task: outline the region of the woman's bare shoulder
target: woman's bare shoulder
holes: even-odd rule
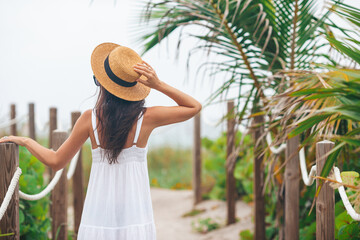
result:
[[[89,110],[85,110],[82,114],[83,116],[87,118],[90,117],[91,117],[92,111],[92,109],[87,109]]]
[[[91,122],[92,109],[87,109],[89,110],[86,110],[82,113],[77,121],[79,121],[83,123],[86,123]]]

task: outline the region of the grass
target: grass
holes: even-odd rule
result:
[[[163,147],[159,148],[151,149],[148,154],[148,166],[150,182],[151,186],[164,188],[175,189],[191,189],[192,175],[192,153],[190,149],[174,149],[170,147]]]
[[[183,214],[182,217],[190,217],[195,216],[206,211],[206,209],[192,209],[192,210],[188,212]]]
[[[219,220],[216,220],[211,218],[207,218],[201,219],[201,218],[191,222],[192,228],[193,230],[200,233],[204,233],[203,234],[217,229],[221,227],[223,224],[220,223]]]

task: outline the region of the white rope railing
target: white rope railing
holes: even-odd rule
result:
[[[348,214],[352,217],[352,219],[356,221],[360,221],[360,214],[357,213],[350,203],[346,193],[343,185],[341,185],[338,189],[340,196],[344,205],[346,209]],[[339,168],[335,167],[334,168],[334,173],[336,181],[342,183],[342,181]]]
[[[56,172],[53,178],[47,186],[39,193],[31,195],[29,194],[24,193],[21,191],[19,191],[19,194],[20,198],[27,200],[32,201],[38,200],[44,197],[49,193],[51,192],[58,182],[62,174],[63,170],[64,169],[61,169]],[[72,159],[70,163],[69,168],[67,174],[67,178],[68,180],[72,178],[74,172],[76,167],[80,151],[76,153],[76,154]]]
[[[272,153],[277,155],[285,151],[286,147],[286,143],[282,143],[281,145],[277,147],[273,146],[273,142],[270,131],[268,130],[267,129],[266,140],[268,147],[269,145],[270,150]],[[268,122],[270,121],[270,119],[268,115],[264,115],[265,120]]]
[[[24,121],[28,120],[29,116],[30,115],[26,114],[25,115],[11,119],[6,122],[1,123],[0,125],[0,129],[6,128],[9,127],[14,124],[19,123],[23,121]],[[44,126],[41,126],[39,123],[38,118],[36,118],[35,125],[36,123],[36,128],[43,132],[45,132],[49,127],[49,121],[44,124]],[[61,121],[59,125],[60,127],[61,125]]]
[[[39,119],[37,117],[35,121],[36,127],[36,129],[40,131],[41,132],[47,132],[49,128],[49,121],[45,122],[42,126],[40,123]]]
[[[311,167],[310,174],[308,174],[306,169],[306,165],[305,152],[303,147],[299,152],[300,167],[304,184],[308,186],[312,185],[315,179],[314,176],[316,176],[316,164]],[[343,185],[338,188],[338,189],[340,196],[348,214],[352,217],[352,219],[356,221],[360,221],[360,214],[357,213],[351,204],[345,191],[345,189]],[[342,183],[342,181],[339,168],[334,166],[333,168],[336,181],[340,183]]]
[[[19,190],[19,197],[26,200],[33,201],[38,200],[42,198],[52,191],[55,186],[60,178],[63,171],[63,168],[55,173],[55,175],[48,185],[39,193],[35,194],[27,194]]]
[[[285,150],[286,148],[286,143],[282,143],[279,147],[275,148],[277,147],[272,146],[272,140],[270,132],[268,132],[266,136],[266,140],[269,147],[270,147],[270,151],[275,154],[279,154]]]
[[[12,119],[4,123],[0,124],[0,129],[6,128],[11,126],[12,125],[20,122],[24,120],[28,120],[26,119],[30,116],[27,114],[25,115],[23,115],[23,116]]]
[[[80,153],[80,149],[75,155],[71,161],[68,169],[67,175],[67,179],[70,180],[72,177],[75,171],[77,164]]]
[[[300,165],[302,176],[303,181],[305,185],[310,186],[312,185],[315,179],[316,178],[312,178],[316,175],[316,165],[314,165],[312,166],[309,174],[308,175],[307,169],[305,156],[305,152],[304,147],[300,149],[299,154]]]
[[[10,183],[9,187],[2,203],[0,207],[0,220],[1,220],[8,206],[13,194],[18,183],[19,178],[22,172],[20,168],[18,167],[13,176]]]
[[[33,201],[38,200],[44,197],[49,193],[51,192],[58,182],[62,174],[64,169],[61,169],[56,172],[53,178],[47,186],[40,193],[34,194],[29,194],[23,193],[20,189],[19,192],[19,197],[26,200]],[[18,167],[14,174],[10,184],[8,190],[2,203],[0,209],[0,220],[1,220],[8,206],[15,189],[16,185],[18,184],[19,178],[22,172],[20,168]],[[79,150],[71,160],[67,174],[67,180],[71,179],[75,171],[80,152]]]
[[[304,147],[300,149],[299,154],[299,159],[301,172],[303,181],[306,186],[311,186],[315,180],[314,176],[316,176],[316,164],[311,167],[310,173],[307,172],[306,160],[305,155],[305,151]],[[360,221],[360,214],[356,212],[352,205],[351,204],[346,193],[344,186],[340,186],[338,189],[340,195],[343,203],[346,209],[348,214],[352,217],[352,219],[356,221]],[[286,144],[282,144],[277,148],[274,147],[270,145],[272,145],[272,141],[270,133],[269,132],[266,136],[266,140],[268,145],[270,148],[271,152],[275,154],[279,154],[286,149]],[[334,165],[334,172],[336,181],[342,183],[341,175],[340,174],[340,170],[336,167]]]

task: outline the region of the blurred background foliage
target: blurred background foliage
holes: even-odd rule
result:
[[[20,199],[19,206],[19,212],[20,234],[23,239],[48,239],[47,233],[51,230],[51,222],[48,216],[48,214],[50,207],[50,201],[49,196],[48,196],[36,201],[29,201]],[[32,194],[40,192],[46,185],[44,181],[45,165],[43,164],[28,152],[26,148],[20,146],[19,153],[19,166],[22,170],[22,174],[19,179],[19,187],[23,192]]]

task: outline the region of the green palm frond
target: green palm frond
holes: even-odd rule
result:
[[[335,147],[330,152],[328,157],[320,174],[321,177],[327,177],[335,163],[339,164],[345,160],[344,157],[350,154],[354,154],[360,150],[360,70],[339,70],[325,73],[315,73],[299,74],[293,79],[292,86],[284,93],[273,98],[269,106],[270,112],[275,113],[272,117],[282,119],[271,125],[280,124],[283,130],[282,135],[277,137],[278,142],[284,141],[287,136],[292,137],[298,135],[302,135],[304,139],[302,146],[309,145],[314,146],[316,142],[326,139],[335,142]],[[320,184],[316,192],[315,199],[318,195],[322,185]],[[294,122],[289,125],[292,120]],[[343,155],[343,159],[339,158]]]
[[[143,36],[141,40],[145,45],[144,52],[148,51],[168,37],[176,30],[182,31],[188,26],[200,27],[203,31],[191,32],[187,35],[199,40],[199,44],[194,47],[189,56],[198,51],[204,51],[221,57],[224,61],[212,62],[207,62],[200,67],[206,70],[206,74],[214,76],[222,72],[230,73],[229,79],[224,81],[222,86],[210,96],[208,100],[215,99],[221,94],[226,94],[228,89],[235,87],[240,89],[238,99],[240,100],[244,94],[249,104],[245,104],[246,108],[253,107],[255,99],[260,97],[266,102],[263,91],[268,88],[276,90],[282,80],[268,77],[277,71],[291,68],[300,69],[309,68],[311,62],[322,56],[318,51],[324,43],[320,44],[318,40],[320,32],[324,32],[323,27],[329,13],[328,11],[320,20],[313,16],[315,0],[299,0],[295,1],[281,0],[277,1],[257,0],[237,1],[223,0],[175,0],[149,4],[142,18],[148,21],[149,30]],[[254,86],[256,90],[248,92],[248,88],[243,88],[247,85]],[[239,112],[251,113],[243,108]]]
[[[318,65],[316,66],[324,72],[298,71],[284,74],[292,78],[292,82],[285,91],[273,97],[272,101],[268,107],[269,112],[273,113],[273,119],[281,119],[272,122],[271,126],[278,124],[283,128],[286,134],[278,137],[279,142],[283,142],[287,136],[292,137],[300,134],[306,137],[302,144],[313,144],[324,139],[334,140],[337,144],[336,151],[332,150],[338,154],[345,151],[349,146],[358,148],[359,146],[354,146],[358,141],[359,135],[355,134],[360,125],[360,70],[354,69],[342,69],[328,65]],[[358,41],[350,36],[358,36],[358,25],[356,25],[353,30],[346,29],[339,27],[341,35],[334,36],[330,30],[326,34],[326,38],[329,42],[332,48],[344,54],[351,60],[357,62],[359,59],[359,53],[360,45],[355,45]],[[337,5],[332,5],[329,10],[349,21],[354,22],[359,22],[360,14],[360,9],[348,6],[338,2]],[[324,168],[326,169],[321,176],[326,177],[330,168]],[[345,36],[348,42],[340,41]],[[326,167],[334,163],[330,161]],[[332,161],[337,159],[332,155]],[[332,29],[337,25],[331,25]],[[280,79],[282,75],[278,74]]]
[[[180,1],[165,2],[161,4],[153,4],[147,14],[149,21],[156,21],[158,29],[144,36],[146,45],[145,50],[146,52],[171,34],[175,29],[190,25],[200,26],[208,31],[204,34],[195,33],[190,35],[206,43],[195,47],[206,51],[210,51],[230,59],[231,63],[224,66],[227,71],[234,71],[235,79],[240,75],[246,76],[251,79],[261,93],[262,91],[259,79],[264,77],[263,69],[276,59],[276,44],[271,40],[272,27],[265,16],[270,15],[273,10],[269,4],[264,5],[257,1]],[[262,46],[262,48],[254,47],[256,44]]]
[[[320,45],[318,40],[321,38],[321,33],[324,33],[323,26],[329,15],[328,11],[318,20],[314,15],[316,9],[314,6],[316,1],[308,0],[298,0],[294,1],[282,0],[279,1],[274,1],[278,16],[276,19],[279,31],[278,34],[278,38],[281,55],[280,55],[284,62],[285,66],[283,69],[309,69],[310,64],[316,61],[321,55],[319,49],[327,45]]]
[[[287,136],[291,137],[302,134],[305,138],[302,145],[313,145],[317,142],[326,139],[331,140],[335,142],[335,146],[328,157],[320,174],[323,178],[328,176],[335,162],[344,162],[338,158],[342,155],[347,157],[351,154],[357,153],[360,149],[360,70],[354,69],[341,69],[337,67],[318,65],[328,71],[324,73],[308,72],[303,72],[291,73],[293,80],[291,87],[281,94],[279,94],[272,99],[273,101],[268,107],[270,112],[276,113],[274,117],[282,117],[280,121],[272,122],[271,126],[279,122]],[[332,48],[339,52],[352,61],[359,64],[360,45],[358,40],[360,13],[360,9],[339,3],[330,7],[330,11],[342,17],[346,20],[354,24],[353,30],[346,29],[333,23],[327,28],[326,37]],[[344,35],[336,36],[328,28],[336,28]],[[320,184],[316,191],[315,200],[321,190],[322,184]],[[277,136],[280,141],[284,141],[284,137]],[[333,65],[339,66],[334,60]]]
[[[360,10],[352,6],[340,2],[336,4],[329,6],[329,11],[336,15],[338,17],[342,19],[346,24],[332,23],[328,28],[333,28],[342,33],[336,35],[329,29],[326,33],[326,37],[330,44],[335,50],[339,52],[349,60],[355,63],[354,68],[360,66],[360,28]],[[335,63],[334,66],[338,66],[340,64]]]

